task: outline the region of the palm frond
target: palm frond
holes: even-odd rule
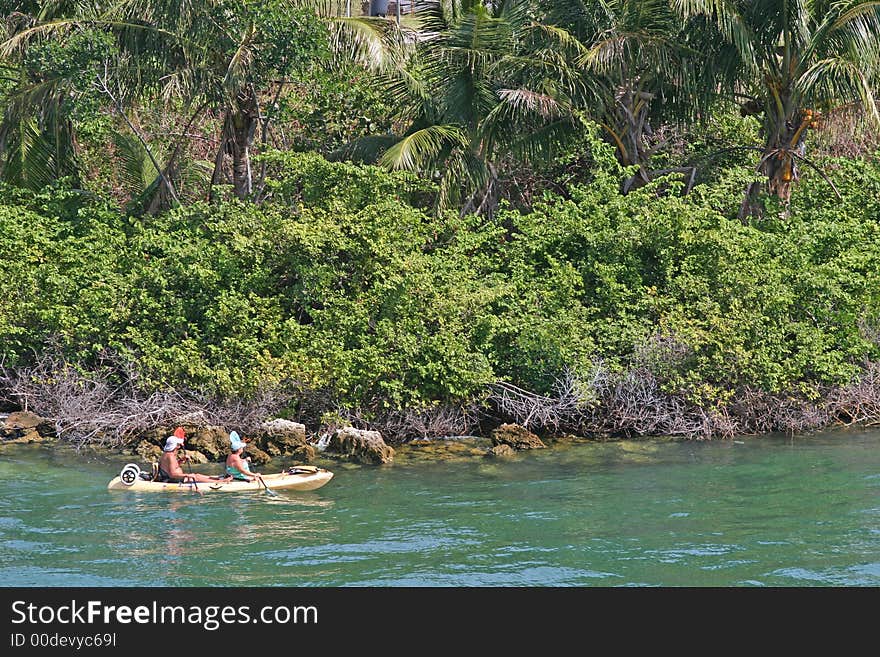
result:
[[[405,33],[399,30],[394,22],[379,18],[358,16],[360,17],[336,17],[328,18],[328,28],[330,32],[330,41],[332,50],[341,56],[346,56],[359,65],[373,71],[383,71],[392,68],[404,59],[412,47],[412,38],[405,38]]]
[[[337,149],[328,155],[327,159],[333,161],[343,160],[369,164],[377,163],[382,154],[401,139],[397,136],[391,135],[368,135],[352,141]]]
[[[845,4],[850,6],[845,6],[834,23],[834,29],[838,29],[843,25],[857,18],[865,18],[877,20],[880,9],[880,1],[876,0],[856,0]]]
[[[69,147],[69,138],[63,125],[47,130],[43,129],[36,117],[32,116],[20,117],[13,129],[8,128],[4,137],[5,151],[2,166],[2,180],[30,189],[38,190],[49,185],[61,177],[76,174],[76,160],[73,152]]]
[[[53,164],[54,145],[49,137],[39,127],[37,120],[31,116],[20,121],[17,132],[17,142],[16,147],[10,150],[10,158],[4,170],[6,179],[26,188],[33,189],[39,189],[49,183],[56,178],[57,171]]]
[[[432,125],[409,134],[404,137],[385,152],[380,159],[380,164],[391,169],[418,171],[437,163],[440,154],[445,150],[456,147],[467,150],[469,145],[466,133],[457,126],[451,125]]]
[[[457,208],[463,211],[469,206],[462,203],[465,195],[472,200],[484,190],[490,178],[490,173],[485,161],[475,156],[467,150],[453,153],[445,162],[446,169],[440,182],[437,199],[437,208],[441,211]]]
[[[518,89],[499,89],[497,93],[502,102],[493,109],[489,116],[496,112],[506,113],[511,117],[526,114],[536,115],[543,119],[553,119],[565,113],[568,108],[562,105],[559,97],[542,92],[538,92],[527,89],[522,88]]]
[[[560,150],[578,130],[579,124],[569,116],[564,116],[556,120],[542,125],[520,135],[512,140],[510,144],[510,152],[519,159],[531,163],[546,163],[551,161],[559,154]]]
[[[841,59],[824,59],[814,63],[798,80],[798,86],[803,97],[812,100],[815,105],[821,104],[839,106],[855,100],[860,102],[866,113],[867,118],[876,126],[880,126],[880,117],[870,82],[861,67],[856,63]]]
[[[733,45],[743,66],[757,72],[756,34],[741,13],[735,0],[670,0],[671,6],[685,19],[704,17],[710,19],[717,28],[725,41]]]
[[[250,65],[252,60],[252,50],[256,34],[254,23],[250,21],[244,31],[234,52],[229,60],[223,80],[223,85],[229,93],[234,95],[247,83]]]
[[[64,18],[49,21],[29,27],[11,36],[0,45],[0,57],[10,57],[23,51],[32,41],[47,38],[58,32],[69,30],[79,25],[82,22],[76,19]]]
[[[140,140],[133,136],[117,132],[113,137],[113,141],[118,159],[121,165],[117,170],[121,181],[127,193],[132,197],[137,197],[143,194],[159,177],[159,173],[153,164]]]
[[[569,30],[558,25],[553,25],[542,23],[537,23],[529,26],[529,30],[535,31],[541,34],[549,43],[553,45],[555,50],[561,50],[569,52],[576,57],[586,54],[589,50],[580,39],[579,39]]]

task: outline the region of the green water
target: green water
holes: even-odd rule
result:
[[[770,437],[708,442],[648,441],[561,445],[500,461],[473,457],[443,461],[417,458],[420,450],[400,450],[393,465],[372,468],[323,460],[337,475],[324,488],[307,493],[177,494],[112,493],[104,488],[126,460],[36,446],[7,445],[0,448],[0,476],[6,485],[0,498],[0,579],[5,586],[469,586],[880,586],[880,431],[859,429],[792,438]]]

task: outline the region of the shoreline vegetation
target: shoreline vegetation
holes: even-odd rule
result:
[[[147,399],[111,399],[95,392],[94,382],[70,371],[54,370],[51,390],[33,382],[39,379],[30,372],[22,378],[29,381],[27,394],[4,373],[2,380],[22,397],[34,399],[36,408],[49,409],[50,405],[39,402],[67,390],[54,400],[67,410],[62,416],[43,417],[25,409],[0,413],[0,444],[49,442],[139,456],[146,462],[156,461],[172,426],[183,424],[190,435],[188,451],[192,464],[222,462],[228,450],[228,426],[244,427],[255,442],[248,449],[256,465],[266,465],[276,457],[308,464],[321,457],[373,465],[392,463],[397,448],[417,446],[432,457],[510,457],[519,452],[570,442],[646,439],[701,440],[779,434],[793,435],[855,425],[870,426],[880,423],[880,364],[870,363],[854,384],[827,390],[816,400],[751,391],[710,413],[662,391],[650,373],[606,375],[601,384],[593,381],[592,402],[586,405],[574,377],[556,383],[553,396],[535,394],[505,383],[495,383],[481,406],[451,407],[392,413],[371,423],[338,412],[315,432],[299,422],[278,418],[269,420],[272,405],[225,407],[176,394],[156,394]]]
[[[21,2],[7,17],[0,56],[0,369],[0,413],[35,414],[29,429],[79,447],[90,445],[150,457],[165,431],[179,424],[205,434],[202,457],[213,461],[230,429],[257,437],[264,463],[279,456],[309,460],[328,445],[360,462],[386,463],[397,446],[458,436],[480,436],[497,456],[555,441],[655,437],[707,440],[880,422],[880,171],[876,82],[880,75],[880,10],[869,2],[780,12],[774,1],[738,16],[738,3],[611,2],[574,16],[539,0],[426,3],[415,35],[389,19],[341,16],[295,2],[238,3],[221,1],[172,10],[126,2],[91,7]],[[266,425],[290,422],[278,441]]]
[[[256,207],[237,200],[183,207],[137,222],[99,198],[61,187],[37,192],[7,189],[0,207],[0,251],[7,275],[2,288],[0,395],[6,410],[26,409],[51,419],[61,440],[123,447],[144,433],[197,416],[203,426],[230,426],[246,432],[275,417],[303,423],[314,441],[342,426],[379,432],[391,447],[418,438],[489,434],[496,426],[513,422],[540,436],[721,438],[775,432],[802,433],[836,425],[880,422],[878,314],[880,299],[880,168],[873,159],[829,159],[831,176],[848,192],[842,203],[825,193],[823,179],[806,179],[786,212],[747,225],[717,208],[724,193],[735,199],[730,183],[706,184],[683,198],[642,189],[621,197],[611,176],[572,190],[572,198],[549,198],[529,213],[502,209],[493,218],[427,213],[401,198],[400,176],[371,166],[329,162],[317,154],[276,154],[277,196]]]

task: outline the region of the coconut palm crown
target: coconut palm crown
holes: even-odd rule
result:
[[[780,0],[756,2],[741,0],[677,0],[678,9],[685,15],[709,17],[719,31],[721,37],[707,53],[707,63],[711,68],[719,91],[741,102],[741,114],[759,116],[763,140],[759,170],[765,178],[767,190],[787,203],[792,185],[798,179],[800,164],[811,164],[805,155],[809,131],[821,128],[823,116],[845,105],[858,104],[875,124],[880,120],[875,102],[880,61],[880,3],[868,0]],[[745,213],[755,210],[744,205]]]

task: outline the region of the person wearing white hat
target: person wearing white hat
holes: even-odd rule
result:
[[[214,477],[197,473],[187,473],[183,471],[180,459],[177,454],[177,450],[185,443],[185,430],[178,426],[174,433],[166,439],[158,465],[158,481],[173,483],[212,482],[216,483],[220,479],[228,480],[232,477]]]
[[[247,443],[247,439],[242,440],[236,431],[230,432],[231,451],[226,460],[226,473],[234,479],[247,481],[262,480],[262,476],[258,473],[250,471],[249,458],[243,458],[242,455]]]

